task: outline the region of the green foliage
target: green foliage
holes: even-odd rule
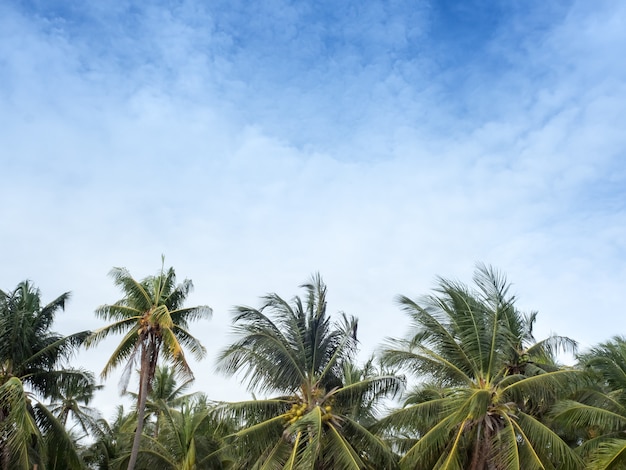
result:
[[[534,342],[532,327],[537,314],[525,315],[516,309],[506,279],[491,268],[479,265],[474,278],[476,289],[441,278],[435,294],[416,302],[405,296],[399,298],[400,305],[412,320],[413,328],[408,338],[388,341],[383,358],[388,367],[397,367],[415,375],[424,382],[407,397],[405,407],[393,412],[379,422],[378,426],[389,433],[407,436],[406,442],[396,441],[398,448],[406,452],[400,462],[402,469],[488,469],[518,469],[522,461],[524,468],[580,468],[580,460],[570,449],[540,418],[558,398],[576,388],[580,375],[577,371],[558,368],[553,355],[560,349],[571,350],[576,344],[567,338],[553,336],[539,343]]]
[[[159,357],[172,364],[178,373],[192,377],[191,370],[184,355],[183,346],[187,349],[199,360],[207,353],[199,341],[189,331],[189,322],[197,319],[210,317],[213,311],[207,306],[184,308],[183,304],[194,285],[188,279],[177,285],[174,269],[170,268],[166,271],[163,263],[160,272],[154,276],[149,276],[140,281],[135,280],[125,268],[115,268],[110,272],[115,284],[124,292],[124,297],[116,303],[99,307],[95,314],[113,323],[95,331],[87,340],[87,345],[92,347],[111,334],[124,334],[122,340],[106,364],[101,375],[105,377],[120,364],[125,363],[125,369],[123,387],[125,391],[131,371],[138,360],[140,381],[137,410],[137,429],[128,467],[132,470],[138,455],[143,426],[146,403],[155,374]]]
[[[552,419],[567,431],[578,448],[578,453],[585,458],[587,468],[601,470],[626,468],[626,337],[615,336],[610,340],[595,347],[579,357],[579,361],[590,377],[590,386],[571,399],[563,401],[556,406],[551,415]]]
[[[95,314],[111,323],[96,331],[64,336],[52,331],[53,320],[69,299],[69,292],[44,305],[39,290],[26,280],[9,292],[0,291],[0,469],[70,469],[119,470],[125,468],[188,470],[309,469],[313,470],[458,469],[483,470],[544,469],[626,469],[626,338],[617,336],[579,356],[579,368],[563,367],[556,362],[558,352],[576,352],[576,342],[556,334],[537,342],[532,333],[538,314],[518,311],[505,278],[490,267],[478,266],[472,287],[441,278],[433,294],[415,300],[402,295],[397,301],[413,323],[407,337],[387,341],[381,359],[373,357],[362,365],[357,364],[357,319],[342,313],[333,320],[327,312],[327,289],[318,274],[303,286],[304,294],[287,301],[276,294],[266,294],[260,308],[236,306],[233,317],[234,342],[219,354],[218,369],[227,375],[240,377],[250,391],[271,397],[236,403],[212,403],[201,393],[188,393],[193,378],[184,351],[202,359],[206,351],[189,330],[190,322],[212,315],[209,306],[183,307],[192,285],[188,279],[177,285],[172,267],[138,281],[124,268],[113,268],[111,276],[124,295],[120,301],[99,307]],[[71,354],[84,342],[92,347],[113,333],[122,337],[102,372],[103,378],[123,364],[123,387],[138,365],[140,380],[136,406],[128,414],[120,407],[110,424],[88,405],[98,389],[92,372],[66,367]],[[416,384],[403,395],[403,407],[389,411],[382,407],[405,387],[400,370],[417,379]]]
[[[23,281],[12,291],[6,292],[0,291],[0,469],[29,469],[35,464],[43,467],[50,461],[49,449],[62,449],[64,456],[64,464],[67,469],[79,468],[81,464],[77,454],[76,447],[63,425],[42,401],[53,398],[62,392],[65,382],[74,381],[79,387],[91,383],[89,373],[65,367],[68,359],[90,332],[81,332],[67,337],[51,331],[56,313],[63,309],[70,293],[63,294],[49,304],[42,304],[40,291],[28,281]]]
[[[112,422],[109,422],[105,419],[99,417],[96,427],[92,429],[93,443],[84,450],[83,455],[83,459],[89,467],[98,470],[118,470],[123,467],[124,462],[130,454],[130,451],[137,418],[135,413],[127,414],[122,406],[117,406]]]
[[[219,368],[228,375],[241,374],[251,390],[280,394],[277,398],[224,405],[223,412],[240,422],[242,429],[232,436],[231,447],[239,458],[234,468],[257,469],[289,468],[336,469],[391,468],[395,463],[390,447],[366,427],[373,421],[376,405],[382,398],[394,395],[403,385],[402,379],[394,375],[370,375],[374,370],[370,364],[360,371],[353,364],[357,349],[357,320],[342,314],[340,321],[332,322],[326,311],[326,287],[318,274],[308,283],[301,286],[305,291],[304,299],[296,296],[289,303],[276,294],[266,295],[261,309],[237,306],[233,321],[236,341],[219,355]]]
[[[162,418],[161,430],[157,437],[144,436],[143,442],[138,461],[142,468],[157,468],[177,470],[220,470],[228,467],[229,458],[224,440],[225,436],[233,432],[233,427],[227,422],[220,419],[219,414],[214,412],[214,405],[210,404],[201,396],[183,398],[177,407],[169,407],[162,402],[160,411]]]
[[[150,344],[159,345],[156,354],[162,355],[164,359],[171,362],[181,374],[192,375],[184,355],[183,345],[198,359],[202,359],[206,352],[203,346],[189,331],[189,322],[199,319],[209,319],[212,314],[211,307],[205,306],[183,308],[183,304],[193,287],[192,281],[186,279],[180,284],[176,285],[176,276],[173,268],[163,269],[155,276],[149,276],[140,281],[135,280],[125,268],[115,268],[109,273],[125,295],[122,299],[111,305],[103,305],[96,310],[96,315],[113,323],[97,330],[87,339],[87,346],[92,347],[111,334],[124,334],[121,342],[114,352],[102,371],[102,377],[106,378],[110,372],[121,364],[125,364],[127,373],[132,370],[140,352]],[[156,356],[151,358],[156,369]]]

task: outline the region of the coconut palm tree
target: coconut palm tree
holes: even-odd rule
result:
[[[354,410],[357,403],[392,395],[402,387],[402,380],[394,375],[368,376],[359,380],[347,380],[345,365],[354,361],[357,350],[357,322],[355,318],[342,315],[340,321],[333,323],[327,313],[326,288],[320,276],[316,274],[310,282],[301,286],[305,291],[305,298],[295,297],[289,303],[276,294],[265,295],[260,309],[242,306],[235,308],[233,327],[237,340],[219,355],[219,369],[229,375],[242,374],[250,391],[275,394],[274,398],[227,404],[224,408],[242,421],[242,429],[233,436],[232,449],[240,455],[237,468],[254,469],[286,468],[291,469],[337,469],[391,468],[394,459],[389,447],[360,422]]]
[[[92,435],[94,439],[93,443],[85,450],[82,456],[89,468],[100,470],[119,470],[128,460],[133,439],[134,430],[136,426],[136,413],[126,413],[122,405],[118,405],[115,410],[115,413],[112,420],[108,421],[103,418],[98,419],[97,426],[93,431]]]
[[[193,377],[183,377],[182,384],[178,384],[178,375],[175,369],[167,365],[161,365],[156,368],[151,388],[146,401],[146,418],[155,417],[154,428],[154,437],[158,438],[161,418],[165,409],[176,408],[200,392],[195,392],[188,394],[184,394],[194,381]],[[136,400],[138,399],[138,394],[131,392],[127,393]]]
[[[94,427],[97,426],[97,422],[100,418],[99,412],[94,408],[88,406],[93,398],[96,391],[100,390],[104,387],[95,383],[93,372],[82,370],[85,380],[80,381],[74,376],[60,382],[58,390],[52,397],[52,402],[48,405],[51,411],[61,422],[66,427],[71,416],[73,421],[85,435],[89,434]]]
[[[557,367],[553,354],[560,347],[570,347],[575,344],[569,339],[557,337],[536,344],[532,335],[532,325],[536,315],[525,316],[516,309],[505,278],[491,268],[479,265],[474,277],[476,288],[471,289],[460,283],[440,279],[436,293],[418,301],[402,296],[398,302],[412,320],[411,334],[405,339],[388,341],[382,360],[391,367],[398,367],[418,377],[420,382],[407,399],[404,407],[383,418],[378,425],[405,439],[396,439],[396,445],[405,453],[400,462],[402,469],[470,469],[474,470],[536,468],[580,468],[580,460],[560,437],[540,420],[559,396],[572,388],[579,378],[579,372]]]
[[[209,403],[203,395],[197,394],[180,400],[176,408],[168,407],[163,401],[159,402],[162,425],[158,437],[146,437],[142,443],[137,463],[143,468],[155,468],[171,470],[221,470],[229,467],[229,459],[224,442],[224,436],[233,432],[233,427],[226,421],[222,420],[218,414],[214,412],[215,406]]]
[[[206,351],[199,341],[188,331],[189,321],[211,317],[212,311],[209,306],[183,307],[183,304],[193,287],[192,282],[186,279],[181,284],[177,284],[174,268],[164,269],[163,257],[161,271],[153,276],[149,276],[140,281],[134,279],[126,268],[115,268],[110,272],[115,284],[123,290],[124,297],[116,303],[99,307],[96,311],[97,316],[114,322],[95,331],[87,340],[88,346],[92,347],[111,334],[124,333],[122,340],[104,367],[101,375],[104,379],[120,364],[125,363],[123,388],[125,392],[128,378],[137,361],[139,362],[139,386],[137,410],[137,427],[128,466],[129,470],[133,469],[137,458],[144,422],[146,403],[156,369],[159,356],[173,365],[178,372],[192,378],[192,373],[184,354],[183,347],[187,348],[198,360],[204,357]]]
[[[96,385],[93,373],[82,369],[85,379],[74,376],[59,378],[58,389],[51,398],[52,402],[47,405],[50,411],[59,421],[63,426],[76,446],[80,455],[85,451],[81,446],[81,441],[97,431],[100,414],[96,409],[88,406],[96,391],[102,389],[101,385]],[[65,451],[56,447],[53,442],[48,447],[48,470],[63,470],[68,468],[67,460]]]
[[[616,336],[610,340],[600,344],[579,357],[579,364],[591,375],[590,386],[583,390],[570,400],[566,400],[557,404],[551,414],[552,419],[570,433],[571,439],[586,462],[586,468],[597,470],[619,469],[626,468],[626,337]]]
[[[47,444],[64,451],[68,468],[78,468],[80,464],[74,444],[66,432],[62,424],[47,407],[44,401],[58,393],[61,384],[71,380],[84,386],[90,382],[86,372],[65,367],[72,354],[90,332],[83,332],[67,336],[50,331],[56,315],[64,307],[71,294],[65,293],[46,305],[42,304],[40,291],[30,281],[23,281],[12,291],[0,292],[0,469],[30,469],[34,464],[45,465]]]

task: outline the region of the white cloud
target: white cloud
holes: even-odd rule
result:
[[[363,348],[368,353],[388,335],[403,334],[407,321],[392,300],[397,293],[415,297],[429,292],[436,274],[469,282],[475,261],[491,263],[509,274],[524,310],[539,309],[538,338],[553,330],[591,344],[620,331],[620,293],[625,281],[624,132],[626,86],[620,44],[624,44],[623,8],[609,4],[590,12],[582,2],[560,20],[533,31],[501,29],[491,41],[490,57],[469,62],[457,70],[443,68],[428,52],[427,15],[418,10],[419,29],[397,12],[378,24],[374,10],[365,24],[333,19],[344,27],[345,43],[333,42],[334,52],[321,55],[330,20],[319,18],[304,32],[296,24],[259,38],[263,43],[256,50],[253,35],[269,23],[247,24],[242,10],[218,17],[188,1],[177,11],[153,3],[141,11],[99,12],[101,37],[88,36],[75,18],[47,19],[3,7],[0,53],[4,66],[0,119],[3,215],[0,288],[9,289],[26,277],[42,287],[45,300],[71,289],[75,295],[58,327],[67,332],[101,325],[92,312],[98,304],[116,301],[119,295],[106,275],[112,266],[126,266],[139,278],[157,271],[161,252],[182,278],[190,277],[197,286],[189,304],[208,303],[216,310],[214,320],[193,328],[209,349],[209,358],[197,366],[198,387],[219,400],[245,395],[238,383],[214,378],[215,352],[228,341],[229,310],[233,304],[257,304],[258,297],[272,290],[290,298],[311,273],[319,270],[330,286],[330,311],[342,310],[360,317]],[[106,355],[104,346],[96,352],[81,353],[77,361],[98,372]],[[314,13],[293,8],[271,21],[300,21]],[[134,28],[111,22],[128,15]],[[296,44],[274,44],[276,37],[292,38]],[[506,66],[494,59],[509,55]],[[113,378],[107,397],[117,389]]]

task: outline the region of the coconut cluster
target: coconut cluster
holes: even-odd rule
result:
[[[316,405],[310,408],[308,404],[304,402],[295,402],[285,416],[286,423],[290,425],[295,423],[299,420],[316,406],[319,406],[322,412],[322,420],[325,422],[329,420],[332,416],[332,406],[329,404],[324,405],[326,406]]]

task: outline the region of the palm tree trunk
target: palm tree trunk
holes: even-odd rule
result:
[[[471,470],[485,470],[487,461],[487,448],[488,444],[487,440],[489,439],[487,426],[481,421],[478,425],[478,429],[476,433],[476,439],[470,467]]]
[[[140,382],[138,402],[137,413],[137,418],[138,420],[131,452],[128,465],[127,470],[134,470],[135,465],[137,460],[144,423],[146,402],[148,393],[150,361],[150,355],[148,351],[148,347],[147,345],[142,348],[140,374]]]

